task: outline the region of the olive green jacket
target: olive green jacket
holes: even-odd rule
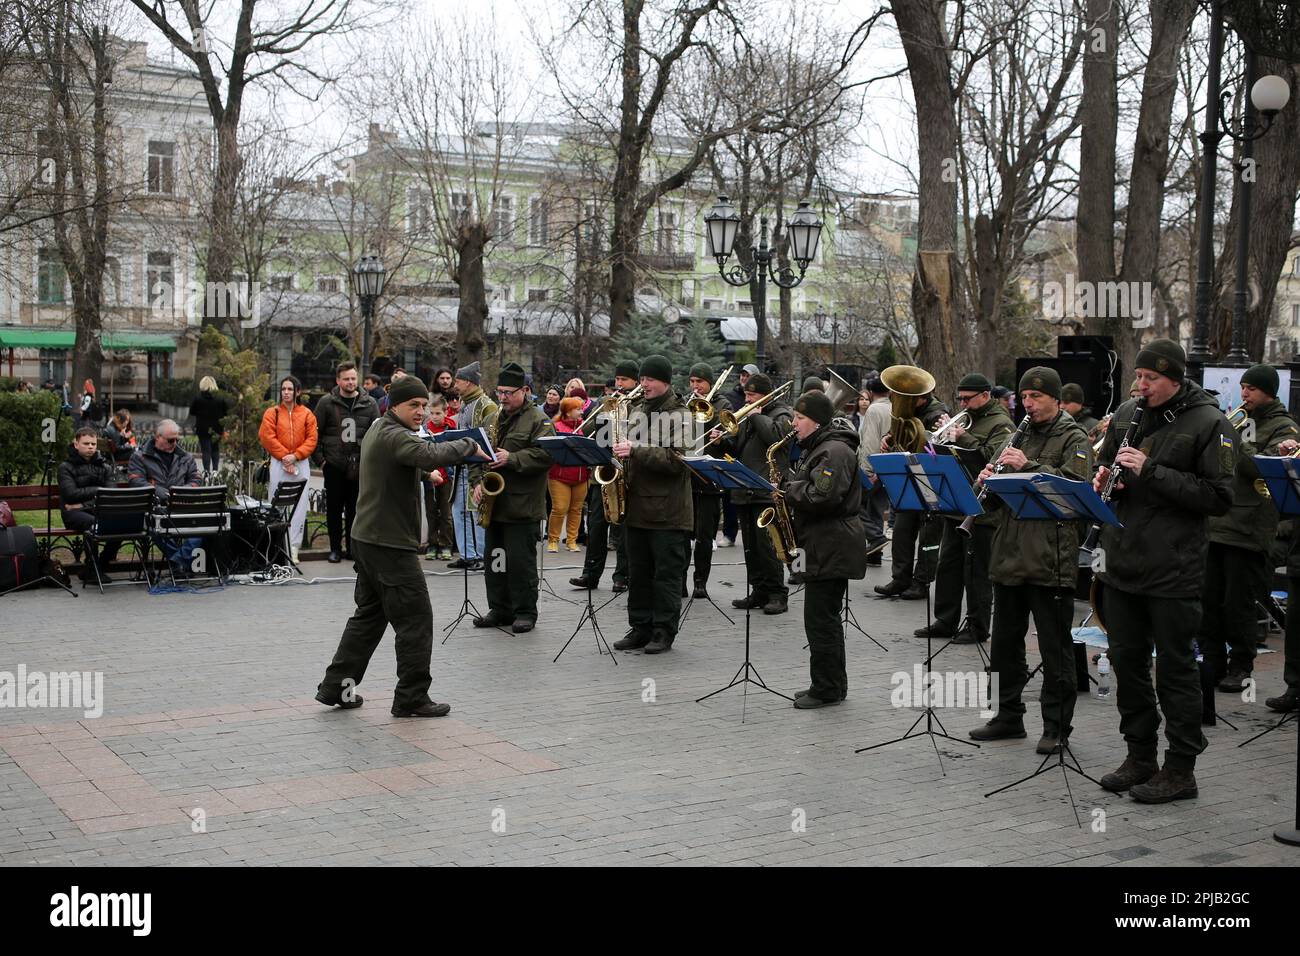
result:
[[[698,430],[695,438],[697,442],[711,430],[720,427],[718,411],[734,411],[729,399],[724,394],[717,394],[711,401],[713,409],[713,415],[705,422],[696,426]],[[702,494],[714,497],[720,497],[724,494],[724,490],[700,479],[692,472],[692,486],[695,494]]]
[[[1185,382],[1178,392],[1162,406],[1145,410],[1132,444],[1148,456],[1139,476],[1128,472],[1111,505],[1123,527],[1103,526],[1100,541],[1104,571],[1099,568],[1097,577],[1108,586],[1147,597],[1192,599],[1202,593],[1210,517],[1226,514],[1231,506],[1236,435],[1214,400],[1193,382]],[[1100,463],[1111,463],[1132,418],[1135,401],[1131,399],[1117,409],[1099,454]]]
[[[422,439],[389,411],[369,426],[361,443],[358,499],[351,537],[369,544],[416,552],[420,539],[422,500],[419,487],[422,474],[459,463],[480,450],[473,439],[461,439],[436,444]]]
[[[859,475],[857,451],[858,433],[844,420],[833,420],[828,425],[820,427],[800,444],[803,453],[783,485],[798,548],[804,553],[804,580],[860,579],[865,576],[867,564],[861,513],[863,491]]]
[[[1296,438],[1300,432],[1281,401],[1275,399],[1249,414],[1248,425],[1239,433],[1235,471],[1232,485],[1233,505],[1227,514],[1211,518],[1209,524],[1209,538],[1211,542],[1268,554],[1271,549],[1279,519],[1278,513],[1272,502],[1255,491],[1254,483],[1261,475],[1253,459],[1254,455],[1277,456],[1280,443],[1289,438]]]
[[[630,528],[693,531],[694,517],[690,471],[682,460],[690,435],[685,404],[670,390],[658,398],[642,402],[634,411],[644,413],[645,418],[634,422],[634,432],[641,431],[644,444],[636,444],[628,458],[623,461],[626,498],[624,523]]]
[[[985,508],[995,525],[990,562],[990,576],[994,583],[1008,586],[1033,585],[1060,588],[1074,588],[1076,579],[1078,551],[1082,536],[1086,536],[1088,524],[1076,521],[1058,524],[1048,520],[1018,520],[997,496],[990,494],[984,500]],[[1016,472],[1004,468],[1003,475],[1034,473],[1055,475],[1077,481],[1090,481],[1092,476],[1091,448],[1086,431],[1067,413],[1061,411],[1050,422],[1029,424],[1021,449],[1028,459],[1024,467]]]
[[[555,434],[553,423],[538,406],[526,401],[517,412],[502,419],[505,409],[499,409],[491,424],[489,435],[501,420],[493,446],[510,452],[506,465],[497,470],[505,480],[505,487],[492,506],[491,522],[498,523],[540,521],[546,517],[547,476],[553,462],[550,454],[536,443],[538,438]]]
[[[986,404],[974,411],[967,410],[972,419],[970,427],[953,443],[963,448],[977,450],[986,464],[995,460],[1015,428],[1010,415],[1000,401],[990,399]],[[976,518],[976,524],[990,526],[995,522],[994,516],[987,513]]]

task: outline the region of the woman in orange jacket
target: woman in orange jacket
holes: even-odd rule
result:
[[[270,479],[268,494],[273,496],[281,481],[302,479],[311,482],[310,457],[317,445],[317,421],[311,410],[297,401],[303,387],[295,375],[284,376],[280,383],[280,403],[265,412],[259,431],[259,440],[270,456]],[[305,486],[290,519],[291,558],[296,563],[306,521],[308,494]]]

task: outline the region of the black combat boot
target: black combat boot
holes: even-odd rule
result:
[[[623,638],[613,644],[613,648],[619,650],[634,650],[646,647],[652,641],[652,636],[633,629],[628,632]]]
[[[1139,802],[1156,804],[1170,802],[1176,800],[1197,798],[1198,794],[1197,784],[1192,769],[1171,768],[1167,761],[1165,766],[1153,775],[1147,782],[1133,785],[1130,790],[1130,795]]]
[[[1145,760],[1129,755],[1118,769],[1103,776],[1099,782],[1103,789],[1117,793],[1123,792],[1137,785],[1143,784],[1152,779],[1159,770],[1154,757]]]

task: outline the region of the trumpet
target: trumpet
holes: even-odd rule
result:
[[[723,409],[718,412],[719,427],[732,437],[736,435],[743,420],[769,403],[786,391],[793,387],[795,381],[791,380],[769,393],[733,412]],[[701,450],[719,439],[711,439],[704,441],[709,437],[706,432],[690,450],[693,452]]]
[[[1244,404],[1238,406],[1226,415],[1227,420],[1234,430],[1240,431],[1245,427],[1246,423],[1249,419],[1249,411]]]
[[[625,395],[616,393],[602,398],[599,402],[594,403],[592,409],[578,426],[577,432],[581,433],[584,427],[598,414],[602,412],[611,412],[617,409],[620,402],[630,402],[639,397],[643,391],[643,386],[639,384]]]
[[[936,430],[931,433],[931,443],[943,443],[942,439],[950,428],[960,427],[964,430],[969,429],[971,422],[971,417],[968,412],[962,411],[955,417],[946,422]]]
[[[688,401],[687,406],[695,421],[701,424],[710,420],[713,416],[712,400],[722,385],[734,369],[734,365],[727,368],[704,397],[695,396]]]

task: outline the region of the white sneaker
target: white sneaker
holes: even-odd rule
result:
[[[711,542],[712,550],[715,551],[717,550],[719,546],[717,541],[715,540]]]
[[[292,563],[296,565],[299,563],[299,548],[296,546],[291,546],[290,553]]]

